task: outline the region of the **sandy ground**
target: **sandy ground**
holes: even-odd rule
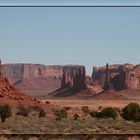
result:
[[[140,104],[140,100],[121,100],[123,101],[119,100],[121,101],[116,100],[118,101],[114,100],[47,100],[48,101],[52,104],[58,106],[56,105],[61,106],[69,106],[74,108],[79,107],[85,106],[89,106],[89,108],[97,110],[100,106],[104,108],[105,107],[113,107],[122,108],[129,104],[130,103],[136,103]],[[46,100],[43,100],[44,103]]]

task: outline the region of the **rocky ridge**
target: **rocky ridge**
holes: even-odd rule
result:
[[[110,82],[114,90],[118,90],[131,89],[140,89],[140,65],[125,64],[123,65],[109,65],[109,76]],[[94,84],[94,85],[98,85],[102,87],[103,87],[103,86],[105,82],[105,78],[106,68],[105,66],[103,67],[93,67],[92,79]]]
[[[21,102],[19,101],[26,103],[39,103],[39,101],[29,96],[22,93],[15,89],[15,88],[12,84],[11,80],[8,78],[3,76],[2,70],[1,59],[0,62],[0,100],[2,104],[2,102],[6,102],[11,103],[9,102],[14,101]]]
[[[115,96],[116,95],[115,91],[119,91],[127,89],[140,89],[140,65],[125,64],[123,65],[117,64],[113,65],[109,65],[101,67],[94,67],[93,70],[92,77],[88,76],[86,76],[86,71],[84,66],[78,65],[67,65],[63,66],[57,65],[53,66],[49,66],[38,64],[7,64],[3,65],[3,72],[2,72],[6,77],[10,77],[13,81],[15,88],[26,92],[26,90],[31,90],[32,94],[33,97],[36,91],[39,96],[47,96],[51,94],[51,95],[60,97],[65,96],[73,96],[78,95],[79,98],[82,94],[82,97],[88,95],[88,98],[92,96],[96,93],[102,92],[104,90],[111,90],[111,96],[113,91]],[[93,89],[99,89],[99,92]],[[43,91],[42,95],[41,93],[42,89]]]
[[[65,98],[65,97],[69,98],[70,97],[71,99],[78,98],[79,98],[79,99],[84,97],[85,98],[92,96],[93,96],[93,91],[88,89],[87,85],[86,84],[86,71],[84,66],[80,68],[79,67],[75,73],[75,71],[71,71],[71,73],[67,73],[64,69],[63,72],[61,82],[61,87],[57,90],[49,94],[49,96]]]
[[[16,88],[23,91],[30,90],[34,92],[35,91],[45,91],[41,94],[43,95],[47,95],[47,94],[56,90],[63,86],[65,86],[61,84],[61,80],[63,79],[63,72],[65,71],[66,80],[64,81],[65,83],[63,84],[71,85],[76,83],[79,82],[74,80],[76,80],[75,76],[80,76],[76,75],[79,70],[80,69],[84,68],[84,66],[76,65],[69,65],[61,66],[59,65],[49,66],[38,64],[7,64],[3,65],[3,66],[3,73],[4,75],[13,79],[13,83],[15,87]],[[84,78],[83,81],[84,83]]]

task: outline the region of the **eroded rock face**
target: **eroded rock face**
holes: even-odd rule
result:
[[[28,96],[23,94],[15,89],[12,84],[11,80],[8,78],[3,76],[5,75],[2,74],[2,70],[1,59],[0,61],[0,98],[5,99],[9,99],[9,101],[13,99],[14,100],[23,101],[27,101],[27,102],[29,101],[36,102],[34,99]]]
[[[70,72],[66,71],[66,69],[64,66],[63,71],[61,83],[61,89],[68,88],[72,88],[72,87],[78,90],[81,90],[86,89],[86,73],[84,65],[83,67],[75,67],[75,70],[71,70]]]
[[[86,84],[90,86],[94,85],[93,84],[92,77],[88,75],[86,77]]]
[[[49,66],[37,64],[7,64],[3,65],[3,73],[4,75],[13,79],[13,83],[16,88],[22,90],[43,90],[47,91],[44,93],[47,94],[60,88],[76,86],[79,87],[83,88],[85,85],[85,70],[84,66],[76,65],[69,65],[63,66],[57,65],[53,66]]]
[[[140,65],[136,65],[136,66],[129,64],[125,64],[123,65],[109,65],[109,76],[110,82],[114,90],[121,90],[129,88],[130,89],[140,89]],[[96,85],[101,85],[99,86],[103,87],[105,83],[105,78],[106,68],[104,67],[94,67],[93,69],[92,80],[93,78],[93,83]]]
[[[106,66],[102,66],[104,67],[93,67],[93,71],[92,76],[93,84],[96,85],[101,85],[99,86],[103,87],[106,79],[105,75],[106,77]],[[113,77],[118,74],[118,69],[120,65],[110,65],[108,66],[109,72],[109,77],[110,75],[111,73]]]
[[[60,78],[61,73],[62,75],[62,70],[60,69],[63,69],[59,66],[51,66],[49,67],[44,65],[36,64],[6,64],[4,65],[3,66],[3,74],[6,76],[13,78],[15,84],[25,79],[30,79],[28,80],[37,79],[45,79],[49,78],[51,79],[56,78]]]
[[[61,82],[62,68],[59,66],[53,66],[49,67],[44,65],[34,64],[6,64],[4,65],[3,66],[3,73],[4,75],[13,79],[13,83],[15,87],[16,88],[23,91],[29,90],[33,91],[38,90],[42,90],[51,91],[55,90],[60,87]]]

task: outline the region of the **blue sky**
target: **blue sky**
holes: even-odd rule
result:
[[[78,64],[85,65],[87,69],[87,73],[91,75],[92,67],[96,65],[99,66],[105,65],[106,61],[111,64],[115,63],[119,64],[128,63],[132,63],[136,64],[140,63],[140,7],[122,8],[79,8],[8,8],[0,7],[0,57],[4,63],[39,63],[49,65],[62,64]]]

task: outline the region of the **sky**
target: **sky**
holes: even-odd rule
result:
[[[124,7],[89,7],[91,8],[86,7],[82,8],[78,7],[68,7],[70,8],[62,7],[47,7],[43,8],[27,7],[22,8],[6,7],[0,7],[0,57],[4,63],[29,63],[53,65],[77,64],[86,66],[87,74],[91,74],[93,66],[104,66],[107,62],[110,64],[122,64],[127,63],[140,64],[140,7],[130,7],[132,8]]]

